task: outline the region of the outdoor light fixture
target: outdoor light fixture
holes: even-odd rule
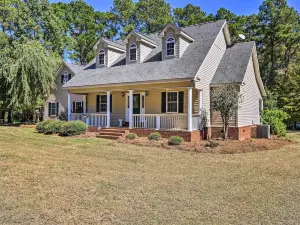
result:
[[[126,96],[125,95],[123,91],[122,93],[122,97]]]
[[[145,91],[145,95],[148,96],[148,91]]]

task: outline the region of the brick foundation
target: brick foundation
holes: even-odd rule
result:
[[[254,125],[248,125],[250,126],[238,127],[229,127],[228,132],[228,139],[235,140],[245,140],[247,139],[256,137],[256,126]],[[211,138],[222,138],[223,134],[223,128],[221,127],[212,127],[210,128]]]
[[[134,133],[138,135],[136,136],[142,137],[146,137],[150,134],[154,132],[157,132],[161,134],[162,138],[166,138],[168,139],[172,136],[179,136],[183,138],[185,142],[191,142],[200,141],[201,139],[200,131],[196,130],[197,131],[188,132],[190,131],[178,131],[164,130],[166,131],[160,130],[158,131],[150,129],[133,129],[129,131],[131,132],[129,133]]]
[[[88,132],[99,132],[99,128],[96,126],[89,126],[88,128]]]

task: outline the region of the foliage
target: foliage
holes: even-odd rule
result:
[[[155,133],[151,133],[148,137],[149,140],[156,140],[157,141],[161,139],[161,135],[157,132],[153,132]]]
[[[68,109],[67,108],[65,109],[60,111],[58,117],[59,120],[64,121],[68,121]]]
[[[134,133],[128,133],[130,134],[126,135],[126,139],[131,140],[133,140],[137,138],[137,135]]]
[[[286,134],[286,126],[283,122],[289,118],[289,115],[285,112],[283,110],[275,109],[268,109],[263,111],[262,116],[263,123],[266,124],[270,125],[271,133],[271,134],[281,136],[285,136]]]
[[[46,126],[52,122],[52,120],[45,120],[45,121],[37,123],[36,126],[36,131],[39,133],[44,133],[46,130]]]
[[[52,121],[44,126],[44,133],[47,134],[54,134],[59,133],[59,132],[62,127],[62,126],[67,122],[63,121],[52,120]]]
[[[211,140],[209,140],[207,144],[206,143],[205,147],[215,148],[219,146],[219,143],[215,141]]]
[[[173,136],[169,139],[168,144],[171,145],[180,145],[183,141],[184,143],[184,139],[181,137],[177,136]]]
[[[228,136],[229,121],[230,119],[236,112],[238,108],[238,104],[242,101],[241,95],[239,91],[239,87],[235,85],[223,85],[221,86],[213,89],[211,95],[211,109],[220,112],[221,114],[223,124],[224,134],[224,139],[227,140]]]
[[[78,135],[82,134],[86,132],[88,128],[86,124],[84,122],[80,121],[72,121],[64,123],[59,131],[59,135],[62,136],[69,136]]]
[[[197,24],[207,21],[206,13],[202,11],[200,7],[199,6],[195,6],[191,4],[187,4],[184,8],[176,8],[173,10],[175,22],[178,26],[185,26]]]

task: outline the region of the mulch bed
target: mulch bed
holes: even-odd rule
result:
[[[275,150],[287,145],[293,144],[294,142],[288,139],[281,139],[277,138],[269,139],[250,139],[242,141],[234,140],[222,141],[224,140],[213,140],[211,141],[218,144],[218,146],[214,148],[208,147],[209,141],[191,142],[185,142],[180,145],[176,146],[172,146],[168,145],[168,140],[162,138],[161,140],[157,141],[150,140],[146,137],[140,137],[134,140],[126,140],[124,137],[118,140],[119,143],[124,143],[133,144],[138,146],[157,147],[172,150],[172,149],[176,150],[180,150],[197,152],[202,153],[225,154],[229,154],[242,153],[262,151],[269,150]]]

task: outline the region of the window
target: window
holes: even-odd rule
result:
[[[166,55],[169,56],[174,56],[175,52],[175,39],[173,37],[169,37],[166,42]]]
[[[137,49],[137,48],[136,44],[131,44],[130,49],[130,61],[136,61]]]
[[[99,65],[104,65],[105,63],[105,51],[102,49],[99,53]]]
[[[59,107],[59,103],[57,102],[49,102],[48,105],[48,116],[58,116]]]
[[[178,111],[178,92],[167,92],[167,112],[172,112],[173,114],[173,112],[177,113]]]
[[[74,101],[73,104],[73,111],[72,109],[73,113],[82,113],[83,111],[83,102],[81,101]]]
[[[65,71],[63,75],[62,76],[62,82],[63,84],[69,81],[71,77],[71,75],[67,72],[69,71]]]
[[[97,107],[96,111],[99,112],[107,112],[107,95],[97,95]]]

